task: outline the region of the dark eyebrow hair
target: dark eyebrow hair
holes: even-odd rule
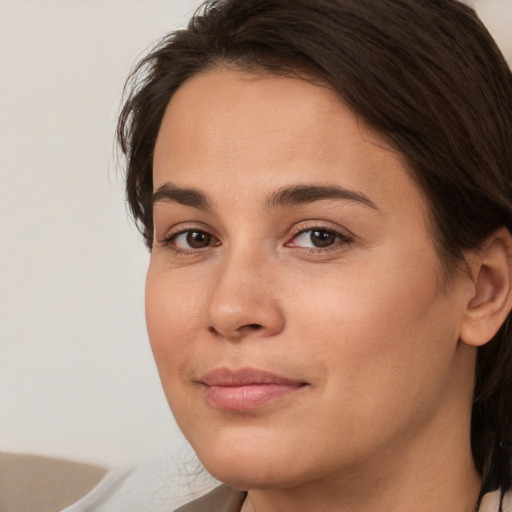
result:
[[[359,192],[332,185],[324,186],[299,185],[295,186],[282,188],[271,194],[265,203],[271,207],[289,207],[297,205],[325,199],[342,199],[350,201],[355,201],[363,204],[373,209],[378,210],[377,206],[366,196]]]
[[[152,200],[153,207],[157,202],[175,202],[187,206],[189,206],[208,211],[212,209],[211,203],[206,194],[194,188],[182,188],[169,183],[164,183],[153,193]]]
[[[331,185],[326,186],[304,185],[297,185],[293,186],[281,188],[270,195],[265,202],[268,207],[291,207],[296,205],[303,204],[325,199],[341,199],[351,201],[356,201],[374,209],[378,210],[377,206],[364,194],[337,186]],[[208,211],[212,210],[212,205],[206,194],[194,188],[185,188],[179,187],[170,183],[165,183],[158,188],[153,194],[152,200],[153,206],[159,202],[175,202],[184,205]]]

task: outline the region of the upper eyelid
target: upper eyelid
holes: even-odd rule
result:
[[[319,226],[313,226],[315,227],[310,227],[298,230],[293,234],[293,238],[296,238],[298,236],[311,231],[320,231],[329,232],[339,236],[343,238],[353,238],[349,235],[344,233],[340,230]]]
[[[332,229],[323,228],[319,227],[313,227],[300,230],[293,235],[285,244],[291,247],[291,242],[306,233],[313,231],[323,231],[331,233],[338,237],[338,243],[346,244],[354,242],[354,237],[343,233],[338,230]],[[333,245],[329,246],[326,246],[322,248],[319,247],[318,250],[326,250],[333,249]]]
[[[310,231],[315,229],[333,232],[334,233],[346,238],[355,238],[355,235],[349,230],[343,227],[339,226],[333,226],[330,222],[315,220],[310,221],[305,221],[297,223],[292,230],[292,235],[296,236],[304,232]]]
[[[185,222],[179,223],[172,227],[166,230],[164,235],[159,239],[164,240],[168,240],[171,238],[190,231],[194,231],[203,232],[209,234],[209,235],[218,239],[219,237],[213,229],[199,222],[195,222]]]

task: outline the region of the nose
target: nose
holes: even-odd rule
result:
[[[276,335],[283,329],[285,321],[283,311],[277,294],[275,273],[270,262],[255,258],[242,255],[234,255],[221,264],[209,299],[208,312],[208,321],[209,329],[215,336],[233,340],[237,340],[247,337],[267,338]]]

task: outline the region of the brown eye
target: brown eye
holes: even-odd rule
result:
[[[213,245],[217,245],[216,239],[210,234],[204,231],[196,230],[186,230],[172,236],[168,241],[177,251],[186,251],[203,249]]]
[[[352,242],[351,238],[341,233],[334,230],[317,227],[303,230],[296,234],[291,241],[286,244],[286,246],[314,250],[342,248]]]
[[[195,249],[200,249],[209,246],[211,243],[212,237],[207,233],[200,231],[187,231],[186,234],[186,242],[189,247]]]
[[[332,232],[324,230],[310,230],[310,239],[313,246],[318,247],[327,247],[335,243],[337,238],[336,234]]]

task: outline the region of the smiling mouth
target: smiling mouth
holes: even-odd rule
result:
[[[198,381],[204,386],[208,403],[216,408],[228,411],[247,411],[261,407],[270,402],[287,397],[304,389],[308,384],[264,371],[250,368],[245,368],[233,371],[226,368],[219,368],[208,373]]]

